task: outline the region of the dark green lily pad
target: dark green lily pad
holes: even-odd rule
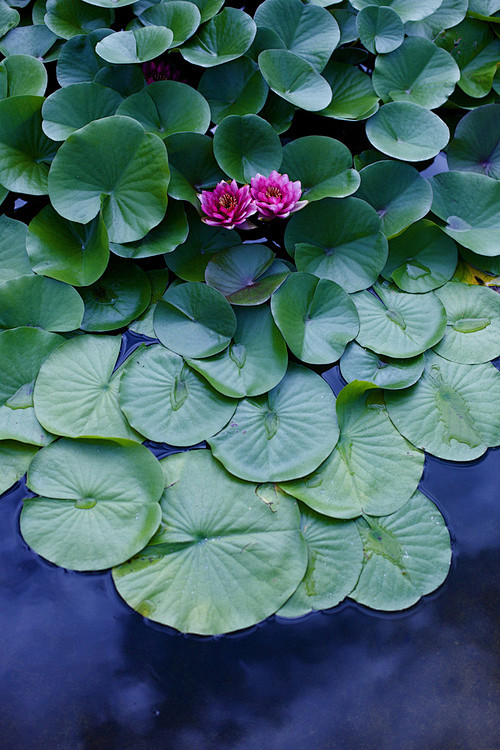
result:
[[[183,204],[181,201],[169,200],[166,213],[162,221],[147,233],[143,238],[132,243],[111,243],[110,248],[115,255],[127,258],[144,258],[172,252],[181,244],[185,242],[188,235],[188,224]]]
[[[229,115],[238,115],[257,114],[265,104],[269,89],[260,72],[256,63],[246,57],[241,57],[226,64],[205,70],[200,80],[198,89],[208,102],[210,107],[212,121],[217,124]]]
[[[176,199],[189,201],[198,209],[200,204],[197,195],[204,189],[213,189],[219,181],[226,179],[226,176],[217,163],[213,151],[213,139],[205,135],[194,133],[178,133],[166,139],[171,175],[168,191],[169,195]]]
[[[255,36],[256,26],[252,18],[241,10],[233,8],[226,8],[203,25],[196,35],[190,38],[182,47],[180,51],[183,57],[187,62],[204,67],[210,67],[222,64],[240,57],[248,50]]]
[[[93,121],[108,116],[114,115],[118,106],[122,101],[122,97],[116,92],[109,88],[93,83],[83,83],[69,85],[57,90],[46,99],[42,107],[42,129],[49,138],[56,141],[63,141],[73,132]]]
[[[0,285],[0,328],[13,328],[21,326],[29,326],[42,328],[46,330],[58,332],[69,331],[79,328],[81,324],[84,310],[82,301],[77,291],[67,284],[46,277],[33,275],[25,275],[8,280]]]
[[[279,169],[282,161],[282,149],[279,137],[270,124],[255,114],[242,116],[233,115],[225,118],[218,126],[215,133],[213,143],[214,155],[221,169],[233,179],[241,183],[249,182],[256,173],[269,175],[271,171]]]
[[[27,228],[24,223],[11,218],[4,215],[0,215],[0,284],[9,280],[20,276],[31,275],[32,271],[26,250],[26,242]]]

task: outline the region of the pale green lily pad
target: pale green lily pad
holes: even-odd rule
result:
[[[147,25],[153,25],[159,27],[166,27],[171,30],[173,34],[172,47],[178,47],[193,35],[200,25],[201,19],[200,9],[192,2],[186,2],[183,0],[171,0],[167,2],[160,2],[148,8],[143,12],[138,17],[142,24]]]
[[[371,144],[380,151],[394,158],[415,162],[433,158],[446,146],[449,140],[449,130],[446,124],[434,113],[419,104],[398,101],[384,104],[375,115],[368,120],[366,126],[366,134]]]
[[[10,488],[13,485],[25,474],[34,456],[39,449],[38,446],[27,445],[13,440],[0,440],[0,495]]]
[[[309,111],[316,111],[321,110],[328,106],[332,98],[332,92],[328,83],[312,66],[301,57],[287,50],[278,50],[272,49],[261,52],[258,58],[259,67],[263,76],[271,90],[286,101],[299,108]]]
[[[37,378],[34,393],[35,412],[41,424],[50,432],[72,438],[87,437],[111,438],[141,442],[142,438],[131,428],[119,406],[118,397],[122,368],[114,369],[120,350],[121,340],[119,336],[96,336],[87,335],[75,337],[66,341],[44,361]]]
[[[460,120],[447,150],[447,158],[450,170],[478,172],[500,180],[500,104],[489,104],[471,111]]]
[[[76,130],[95,120],[115,114],[117,108],[123,100],[119,94],[111,89],[97,84],[84,82],[74,84],[58,89],[45,100],[42,107],[42,129],[49,138],[56,141],[63,141]]]
[[[348,148],[338,140],[324,136],[317,136],[313,135],[298,138],[289,142],[283,149],[283,159],[280,172],[288,174],[290,180],[301,182],[302,192],[301,199],[306,199],[310,202],[329,197],[340,198],[350,195],[356,191],[360,183],[360,176],[352,167],[352,156]]]
[[[362,540],[364,552],[363,568],[357,585],[350,597],[359,603],[378,610],[391,611],[405,609],[416,603],[423,595],[431,593],[442,584],[448,573],[451,560],[451,547],[449,534],[444,520],[438,509],[425,495],[417,491],[405,506],[394,514],[376,519],[367,517],[356,522]]]
[[[19,26],[10,30],[0,41],[0,51],[3,55],[8,56],[23,54],[29,55],[42,60],[47,54],[57,40],[57,36],[44,25],[27,25]]]
[[[424,373],[417,383],[404,391],[386,392],[385,398],[390,418],[401,433],[415,445],[438,457],[454,461],[467,461],[475,459],[484,454],[488,447],[500,444],[500,372],[491,364],[466,365],[449,361],[432,352],[425,354],[426,363]]]
[[[39,60],[28,55],[21,55],[7,56],[0,64],[0,98],[25,95],[36,96],[43,96],[47,85],[47,73],[43,63]]]
[[[210,259],[206,267],[205,276],[206,283],[220,292],[231,304],[236,305],[248,306],[259,305],[269,299],[290,273],[290,269],[281,261],[275,259],[275,254],[266,246],[257,243],[239,245],[225,249],[219,252]]]
[[[274,319],[293,354],[302,361],[313,364],[326,364],[335,362],[340,358],[348,342],[355,338],[359,330],[359,321],[356,308],[349,296],[340,286],[327,279],[320,279],[308,273],[292,273],[271,298],[271,308]]]
[[[381,229],[388,238],[393,237],[426,215],[430,209],[432,202],[432,190],[427,180],[421,176],[415,168],[408,164],[382,159],[364,167],[360,172],[361,184],[355,196],[367,201],[377,212],[381,221]]]
[[[277,386],[265,395],[240,400],[230,424],[217,435],[208,440],[214,456],[234,475],[250,481],[262,482],[295,479],[314,470],[329,454],[337,442],[339,433],[335,411],[335,399],[327,383],[317,374],[302,366],[290,364],[286,375]]]
[[[179,446],[189,446],[200,442],[220,431],[231,418],[236,407],[236,401],[226,397],[216,391],[198,374],[187,365],[180,356],[159,345],[153,345],[135,351],[128,361],[120,387],[120,404],[131,425],[147,438],[156,442]]]
[[[422,374],[425,362],[423,354],[413,358],[401,359],[391,358],[376,354],[354,342],[348,345],[340,361],[340,369],[343,377],[349,383],[358,380],[372,383],[380,388],[391,390],[395,390],[408,387],[416,382]]]
[[[383,405],[380,393],[371,383],[356,381],[344,387],[337,398],[336,408],[340,429],[340,437],[333,451],[314,473],[293,482],[279,483],[282,489],[305,503],[319,513],[336,518],[355,518],[363,514],[387,515],[401,508],[415,492],[423,472],[424,454],[409,444],[394,427]]]
[[[233,179],[241,183],[250,182],[251,178],[257,173],[269,175],[271,171],[279,169],[282,161],[282,149],[280,140],[278,135],[270,124],[259,116],[251,114],[243,116],[232,115],[225,118],[218,126],[214,134],[213,145],[214,155],[221,169]]]
[[[129,330],[150,338],[156,338],[153,325],[154,313],[157,304],[162,298],[167,288],[169,277],[169,272],[167,268],[148,271],[147,273],[151,286],[151,302],[145,312],[129,324]]]
[[[142,63],[154,59],[166,51],[173,43],[173,33],[171,29],[160,26],[148,26],[128,31],[117,31],[99,41],[95,48],[96,53],[106,61],[113,64],[125,64]]]
[[[62,332],[80,328],[84,312],[83,303],[77,291],[67,284],[41,276],[30,275],[17,277],[0,284],[0,329],[27,326],[39,327],[49,331]]]
[[[229,347],[222,352],[211,357],[199,360],[190,358],[186,360],[190,366],[198,372],[217,390],[227,396],[238,398],[261,395],[275,387],[285,375],[288,363],[288,355],[285,342],[273,320],[268,305],[236,309],[237,328]]]
[[[419,36],[434,40],[445,29],[450,29],[460,23],[465,17],[468,8],[469,0],[443,0],[437,10],[420,21],[413,21],[405,23],[405,32],[410,36]]]
[[[285,245],[288,252],[294,256],[297,269],[333,281],[341,286],[349,293],[365,289],[375,282],[387,259],[388,246],[386,238],[380,230],[380,220],[375,210],[367,203],[357,198],[348,198],[342,199],[329,198],[311,204],[292,216],[285,231]]]
[[[360,321],[360,330],[356,339],[359,344],[379,354],[395,358],[405,358],[417,356],[440,341],[446,331],[446,314],[443,306],[433,292],[416,296],[402,292],[385,284],[375,284],[374,289],[375,294],[365,291],[357,293],[351,297],[357,308]]]
[[[332,92],[331,102],[318,113],[322,115],[340,120],[362,120],[372,116],[379,108],[379,99],[373,88],[370,77],[365,73],[352,65],[332,59],[322,73],[330,87]]]
[[[500,202],[500,183],[488,176],[471,172],[446,172],[435,176],[430,180],[434,196],[432,212],[448,224],[442,230],[458,243],[480,255],[489,256],[497,256],[500,244],[500,213],[498,209]]]
[[[210,67],[222,64],[240,57],[248,50],[253,41],[256,31],[256,26],[254,20],[242,10],[231,8],[225,8],[203,25],[196,35],[190,38],[182,47],[180,51],[183,57],[188,62],[203,67]]]
[[[230,305],[218,291],[200,282],[188,282],[168,289],[163,298],[157,305],[154,317],[154,326],[156,334],[161,343],[172,351],[183,356],[198,358],[208,357],[221,351],[227,347],[236,330],[236,317]]]
[[[451,282],[435,291],[445,308],[448,322],[444,338],[433,348],[440,356],[452,361],[467,364],[480,364],[494,359],[500,355],[500,294],[486,287],[464,284],[457,282]]]
[[[212,121],[217,124],[229,115],[238,115],[257,114],[265,104],[268,93],[268,87],[262,76],[256,63],[246,57],[241,57],[226,64],[205,70],[200,80],[198,89],[208,102],[210,107]]]
[[[30,465],[27,482],[29,488],[42,496],[24,500],[20,521],[21,534],[26,542],[35,552],[59,566],[80,571],[105,569],[124,561],[144,547],[157,529],[161,519],[160,500],[163,486],[163,476],[158,460],[142,445],[121,445],[111,441],[95,440],[72,440],[63,438],[38,453]]]
[[[166,139],[171,175],[168,191],[169,195],[176,199],[188,201],[198,209],[200,204],[197,195],[204,189],[213,189],[219,181],[226,179],[226,176],[217,163],[213,151],[213,139],[208,136],[196,133],[178,133]],[[229,230],[223,229],[227,234]]]
[[[269,505],[259,495],[257,485],[243,482],[227,474],[205,449],[172,455],[161,461],[167,486],[161,501],[162,527],[141,554],[113,571],[113,579],[118,592],[130,606],[146,617],[184,632],[213,635],[249,627],[274,613],[291,595],[300,583],[307,567],[307,547],[299,529],[300,515],[296,503],[285,497]]]
[[[110,248],[115,255],[126,258],[136,259],[150,257],[172,252],[187,239],[189,229],[185,211],[182,201],[170,200],[168,204],[166,213],[161,222],[147,233],[143,238],[132,243],[111,243]]]
[[[401,234],[390,240],[388,260],[381,274],[385,279],[393,280],[401,290],[413,293],[425,293],[443,285],[452,278],[457,265],[458,255],[455,243],[441,231],[439,227],[427,220],[423,220],[412,225]]]
[[[32,271],[26,250],[26,243],[27,227],[23,222],[13,219],[4,215],[0,215],[0,284],[9,280],[20,276],[31,275]]]
[[[363,7],[358,14],[356,21],[357,29],[361,43],[373,54],[385,54],[390,53],[399,48],[403,42],[405,30],[404,24],[397,12],[393,8],[386,6],[378,6],[374,4]]]
[[[69,39],[75,36],[99,29],[109,27],[114,19],[114,14],[110,10],[98,8],[80,0],[46,0],[46,11],[43,21],[52,32],[63,39]]]
[[[109,245],[107,231],[100,214],[87,225],[70,222],[57,214],[49,203],[30,222],[26,242],[26,246],[32,268],[37,273],[77,286],[85,286],[93,283],[104,273],[109,259]]]
[[[374,6],[391,7],[401,18],[403,22],[420,20],[424,18],[437,10],[443,0],[352,0],[351,5],[359,11],[368,6]]]

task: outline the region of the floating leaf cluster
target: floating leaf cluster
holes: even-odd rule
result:
[[[0,493],[28,474],[19,528],[28,546],[53,564],[79,571],[111,569],[117,593],[143,616],[185,632],[212,635],[246,628],[273,614],[291,618],[334,606],[346,598],[386,612],[410,607],[445,581],[451,561],[450,537],[441,512],[418,488],[426,452],[451,461],[471,461],[500,443],[500,374],[490,361],[500,356],[500,297],[495,290],[500,272],[500,4],[473,0],[265,0],[257,7],[213,0],[0,0]],[[346,384],[336,398],[321,372],[336,364]],[[232,211],[229,221],[220,220],[221,195]]]

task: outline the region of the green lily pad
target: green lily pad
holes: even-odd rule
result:
[[[444,338],[433,348],[439,355],[451,361],[467,364],[480,364],[494,359],[500,355],[500,294],[483,286],[476,286],[455,282],[451,282],[435,291],[445,308],[448,322]]]
[[[0,52],[7,57],[13,55],[24,54],[32,56],[39,59],[43,59],[57,40],[57,36],[44,25],[24,25],[13,28],[0,40]]]
[[[447,158],[450,170],[478,172],[500,180],[500,104],[490,104],[471,111],[460,120],[447,150]]]
[[[80,0],[46,0],[46,13],[44,17],[44,24],[57,36],[66,39],[92,31],[110,26],[115,15],[110,10],[98,8]]]
[[[128,604],[146,617],[184,632],[211,635],[237,630],[253,625],[275,612],[291,595],[300,583],[307,566],[307,547],[299,529],[300,517],[297,505],[288,498],[281,498],[270,505],[260,497],[256,485],[243,482],[227,474],[205,449],[172,455],[162,461],[167,486],[161,501],[162,527],[143,552],[125,564],[113,570],[113,579],[118,592]]]
[[[94,82],[100,85],[111,89],[118,93],[124,98],[128,97],[142,90],[146,85],[145,80],[141,66],[133,64],[113,65],[110,64],[101,68],[95,75]]]
[[[379,99],[373,88],[370,77],[365,73],[352,65],[332,59],[322,73],[328,83],[332,92],[331,102],[325,107],[321,108],[320,115],[340,120],[360,120],[368,118],[378,110],[379,104]]]
[[[460,77],[460,70],[452,56],[429,40],[417,37],[407,37],[399,48],[388,55],[377,56],[372,78],[374,89],[384,102],[395,101],[411,102],[432,109],[444,104],[453,91]]]
[[[159,26],[147,26],[129,31],[119,31],[107,36],[97,43],[95,49],[96,53],[106,61],[113,64],[123,64],[142,63],[153,59],[159,56],[171,46],[173,41],[173,33],[171,29]]]
[[[460,23],[465,17],[468,8],[469,0],[443,0],[440,6],[430,15],[419,21],[413,21],[405,23],[405,31],[407,35],[424,37],[433,40],[446,29],[450,29]]]
[[[236,408],[236,401],[227,397],[216,391],[198,374],[187,365],[180,356],[159,345],[153,345],[135,351],[128,361],[120,388],[120,404],[131,425],[147,438],[156,442],[180,446],[187,446],[201,442],[221,430],[231,418]]]
[[[180,51],[183,57],[188,62],[203,67],[210,67],[222,64],[240,57],[248,50],[253,41],[256,31],[256,26],[254,20],[242,10],[231,8],[225,8],[203,25],[196,35],[190,38],[182,47]]]
[[[300,180],[302,188],[302,199],[306,199],[310,202],[329,197],[340,198],[350,195],[356,191],[360,183],[360,176],[352,167],[352,156],[348,148],[338,140],[324,136],[317,136],[313,135],[298,138],[289,142],[283,149],[283,159],[280,171],[288,174],[292,181]]]
[[[159,461],[142,445],[121,445],[110,441],[61,439],[37,454],[30,465],[27,483],[30,489],[42,496],[24,500],[20,521],[21,534],[28,545],[41,556],[62,567],[77,570],[101,570],[124,561],[144,547],[157,529],[161,519],[160,498],[163,486],[163,478]]]
[[[463,247],[459,247],[460,255],[466,262],[468,264],[482,271],[484,271],[494,276],[500,276],[500,256],[491,257],[479,255]]]
[[[85,35],[77,35],[66,42],[62,48],[57,62],[56,73],[59,84],[63,87],[73,84],[84,82],[91,83],[100,69],[106,66],[106,62],[95,52],[95,45],[103,38],[113,33],[111,29],[100,29]]]
[[[500,183],[491,177],[473,172],[449,172],[436,175],[430,180],[434,196],[432,207],[433,213],[446,222],[443,231],[463,246],[480,255],[489,256],[497,256],[500,243],[500,213],[498,209],[500,198]]]
[[[174,198],[188,201],[198,209],[200,204],[197,195],[204,189],[213,189],[219,181],[224,180],[226,176],[217,163],[213,151],[213,139],[205,135],[194,133],[179,133],[166,138],[171,175],[168,194]]]
[[[359,11],[368,6],[376,6],[389,7],[396,11],[403,21],[403,22],[420,20],[424,18],[437,10],[443,0],[418,0],[418,3],[413,0],[352,0],[351,5]]]
[[[349,597],[360,603],[378,610],[393,611],[408,608],[417,602],[423,595],[431,593],[442,584],[448,573],[451,560],[450,538],[444,519],[435,505],[418,490],[405,506],[394,514],[376,519],[367,517],[356,521],[363,545],[364,555],[362,571],[356,587]]]
[[[434,158],[447,144],[449,139],[449,130],[445,123],[434,113],[419,104],[398,101],[385,104],[366,122],[366,134],[371,144],[380,151],[394,158],[412,162]]]
[[[388,238],[392,238],[427,214],[432,204],[432,190],[427,180],[421,176],[415,168],[408,164],[383,159],[365,167],[360,172],[361,184],[355,196],[369,203],[377,212],[381,221],[381,229]]]
[[[363,7],[359,12],[356,21],[357,29],[361,43],[373,54],[385,54],[390,53],[400,47],[404,39],[405,28],[402,19],[392,7],[386,6],[379,6],[374,4]]]
[[[120,336],[96,336],[86,335],[75,337],[66,341],[44,361],[37,378],[34,393],[35,414],[42,425],[47,431],[67,437],[109,438],[142,442],[142,438],[131,428],[119,406],[118,395],[123,368],[114,369],[120,350],[121,340]]]
[[[47,205],[30,222],[26,245],[31,265],[35,272],[76,286],[85,286],[91,284],[101,277],[105,270],[109,259],[109,244],[106,228],[100,214],[88,224],[84,225],[68,221],[57,214],[51,206]]]
[[[286,49],[302,58],[307,62],[320,74],[340,40],[340,29],[333,16],[324,9],[315,5],[309,4],[305,5],[298,0],[265,0],[257,9],[255,15],[255,21],[258,27],[264,27],[270,29],[282,40]]]
[[[33,446],[25,444],[12,440],[0,440],[0,495],[10,488],[13,485],[25,474],[30,464],[32,459],[38,450],[38,446]]]
[[[73,132],[93,121],[108,116],[114,115],[118,106],[122,101],[122,97],[116,92],[109,88],[93,83],[82,83],[72,84],[57,90],[46,99],[42,107],[42,130],[51,139],[57,141],[63,141]]]
[[[231,421],[221,432],[208,440],[214,456],[234,475],[247,480],[261,482],[295,479],[314,470],[329,455],[336,443],[339,435],[332,391],[321,377],[309,369],[290,363],[287,373],[280,383],[267,394],[241,400]]]
[[[454,461],[467,461],[475,459],[484,454],[488,447],[500,444],[500,373],[491,363],[470,365],[451,362],[432,352],[425,354],[426,363],[424,373],[417,383],[404,391],[392,391],[385,394],[386,405],[391,419],[399,431],[413,444],[438,457]]]
[[[290,127],[296,110],[294,106],[278,96],[271,91],[269,91],[267,99],[263,108],[259,114],[270,123],[278,134],[285,133]]]
[[[161,300],[167,288],[169,277],[169,272],[167,268],[148,271],[147,273],[151,286],[151,301],[145,312],[129,324],[129,330],[150,338],[156,338],[153,325],[154,312],[156,308],[156,304]]]
[[[328,106],[332,98],[332,92],[328,83],[312,66],[301,57],[287,50],[276,50],[272,49],[261,52],[258,58],[259,67],[263,76],[271,90],[286,101],[299,108],[309,111],[316,111],[321,110]]]
[[[67,284],[41,276],[31,275],[17,277],[0,284],[0,328],[13,328],[21,326],[32,326],[55,332],[70,331],[79,328],[83,318],[83,303],[77,291]]]
[[[167,290],[162,301],[158,303],[154,317],[154,326],[156,334],[161,343],[172,351],[183,356],[198,358],[208,357],[221,351],[227,347],[236,330],[236,317],[230,305],[218,291],[200,282],[187,282]]]
[[[469,5],[469,15],[472,17],[490,21],[494,23],[500,22],[498,14],[500,10],[500,3],[496,0],[470,0]]]
[[[145,25],[153,25],[157,27],[168,27],[173,33],[172,47],[178,47],[193,35],[200,25],[201,19],[200,9],[192,2],[184,2],[184,0],[171,0],[167,2],[161,2],[150,7],[139,15],[139,20]]]
[[[218,125],[225,117],[232,115],[239,116],[258,113],[265,104],[268,93],[268,87],[262,76],[256,63],[246,57],[241,57],[226,64],[205,70],[200,80],[198,89],[208,102],[210,107],[212,121]]]
[[[200,11],[201,15],[201,22],[203,23],[209,20],[218,13],[218,12],[224,4],[224,0],[189,0],[197,6]],[[170,2],[170,0],[165,0],[165,2]]]
[[[352,341],[347,347],[340,361],[340,369],[343,377],[349,383],[358,380],[372,383],[380,388],[391,390],[406,388],[415,383],[420,377],[424,368],[424,354],[412,358],[400,359],[391,358],[376,354]]]
[[[9,31],[17,26],[20,21],[20,15],[18,11],[11,7],[4,1],[0,6],[0,37],[2,37]]]
[[[172,252],[182,243],[184,243],[188,235],[188,224],[183,202],[172,200],[168,204],[167,211],[163,220],[146,234],[143,238],[132,243],[121,244],[117,243],[111,243],[111,250],[116,255],[127,258],[144,258]]]
[[[313,364],[326,364],[335,362],[340,358],[348,342],[355,338],[359,330],[359,321],[356,308],[349,296],[340,286],[327,279],[320,279],[308,273],[292,273],[271,298],[271,310],[275,321],[293,354],[302,361]]]
[[[394,427],[383,405],[381,395],[370,383],[356,381],[344,387],[337,398],[336,408],[340,429],[340,437],[332,452],[316,471],[308,476],[292,482],[280,484],[281,488],[322,514],[338,518],[355,518],[363,514],[386,515],[395,512],[403,506],[415,492],[421,477],[424,465],[424,453],[410,446]]]
[[[271,125],[256,115],[246,115],[241,117],[236,114],[225,118],[218,126],[215,133],[213,143],[214,154],[218,164],[225,173],[238,182],[243,183],[248,182],[257,173],[269,175],[271,171],[279,169],[282,161],[282,149],[279,137]]]
[[[32,275],[32,271],[26,250],[26,242],[27,228],[24,223],[11,218],[4,215],[0,215],[0,284],[20,276]]]
[[[288,356],[285,342],[274,322],[267,304],[254,307],[236,309],[237,328],[229,347],[222,352],[211,357],[199,360],[190,358],[186,360],[190,366],[198,372],[218,391],[233,398],[241,398],[247,396],[256,396],[266,393],[277,385],[283,378],[287,370]]]
[[[163,141],[153,134],[146,133],[139,123],[129,117],[111,116],[92,122],[70,135],[60,148],[50,170],[49,181],[49,196],[54,207],[64,218],[80,223],[88,223],[101,211],[112,242],[130,242],[141,238],[163,218],[166,209],[169,174],[167,154]],[[116,149],[116,143],[120,143],[120,149]]]
[[[334,281],[350,293],[369,287],[377,278],[387,259],[387,241],[380,229],[380,220],[375,210],[367,203],[357,198],[348,198],[342,199],[329,198],[311,204],[292,216],[285,231],[285,245],[288,252],[294,256],[297,269]]]
[[[124,7],[125,6],[130,5],[137,0],[84,0],[84,2],[97,6],[101,7],[114,8]]]
[[[352,299],[356,305],[360,321],[360,329],[356,340],[361,345],[379,354],[395,358],[405,358],[417,356],[440,341],[446,331],[446,316],[444,308],[440,301],[432,292],[418,295],[408,294],[384,284],[377,284],[373,286],[375,294],[365,291],[353,295]]]
[[[175,133],[186,132],[205,133],[210,124],[210,109],[208,103],[200,93],[186,84],[171,80],[153,82],[139,92],[129,97],[118,107],[117,114],[133,118],[140,122],[146,131],[154,133],[161,138],[165,138]]]
[[[28,55],[19,54],[6,57],[0,64],[0,98],[28,95],[31,96],[43,96],[47,86],[47,73],[43,63],[39,60]]]
[[[275,259],[275,254],[266,246],[259,244],[244,244],[225,249],[212,256],[206,267],[205,274],[206,283],[220,292],[231,304],[247,306],[258,305],[268,300],[289,274],[291,270],[281,261]]]
[[[47,177],[50,165],[56,153],[58,146],[44,135],[41,128],[41,109],[44,99],[37,96],[14,96],[0,101],[0,183],[10,190],[31,195],[42,195],[47,193]]]
[[[394,281],[401,290],[412,293],[425,293],[443,285],[452,278],[457,265],[458,255],[455,243],[430,221],[423,220],[414,224],[401,234],[390,240],[388,260],[381,274],[385,279]]]
[[[145,311],[151,300],[151,287],[146,273],[133,262],[112,257],[104,274],[92,285],[80,288],[79,292],[85,305],[85,312],[81,326],[82,330],[89,331],[109,331],[118,329],[127,325]]]

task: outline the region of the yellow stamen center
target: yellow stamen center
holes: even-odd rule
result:
[[[282,198],[282,194],[281,190],[277,187],[273,186],[271,186],[266,189],[266,197],[272,198],[274,197],[279,199]]]
[[[237,203],[236,198],[232,195],[226,193],[221,196],[219,203],[221,207],[228,209],[232,209],[236,207]]]

